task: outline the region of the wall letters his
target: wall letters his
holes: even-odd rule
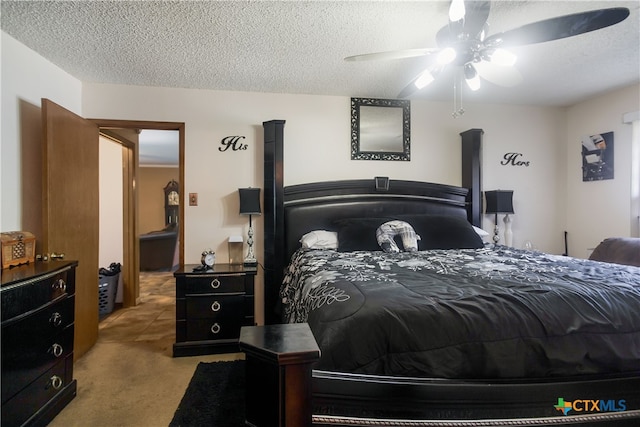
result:
[[[230,148],[234,151],[243,150],[247,150],[249,144],[244,144],[238,141],[242,140],[240,139],[245,139],[245,136],[228,136],[223,138],[220,142],[222,146],[218,147],[219,151],[224,152]]]

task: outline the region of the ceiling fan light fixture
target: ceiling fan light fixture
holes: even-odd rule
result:
[[[443,49],[439,52],[437,56],[436,61],[439,65],[446,65],[454,61],[457,55],[457,54],[456,50],[451,47],[448,47]]]
[[[472,64],[467,63],[464,67],[465,80],[469,88],[473,91],[477,91],[480,87],[481,83],[480,78],[477,72]]]
[[[414,85],[419,89],[421,89],[425,87],[434,81],[435,79],[433,75],[430,71],[429,69],[425,69],[415,81]]]
[[[464,2],[464,0],[452,0],[449,11],[449,21],[455,22],[460,20],[464,18],[466,12]]]
[[[517,60],[517,56],[511,52],[507,50],[500,48],[496,48],[490,55],[490,61],[496,65],[505,66],[513,66]]]

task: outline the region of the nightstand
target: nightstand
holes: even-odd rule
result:
[[[174,273],[176,281],[176,341],[173,347],[173,357],[220,353],[239,352],[238,342],[241,327],[255,325],[254,314],[254,279],[258,269],[254,266],[250,267],[239,264],[215,264],[213,269],[203,272],[194,272],[193,268],[198,265],[186,265]]]

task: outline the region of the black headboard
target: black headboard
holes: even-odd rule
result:
[[[377,180],[372,177],[368,179],[320,182],[284,187],[284,166],[283,162],[284,136],[284,120],[275,120],[263,123],[264,133],[264,272],[265,324],[280,323],[278,294],[284,271],[292,254],[300,246],[299,239],[307,232],[319,229],[331,230],[335,220],[341,218],[388,216],[403,214],[427,213],[466,217],[473,225],[479,225],[479,208],[475,202],[478,196],[480,175],[478,157],[473,160],[474,174],[464,174],[463,187],[406,180]],[[465,138],[474,137],[474,147],[479,148],[482,130],[474,129],[463,133],[463,169],[468,162],[464,160],[467,150],[475,156],[479,156],[479,149],[466,150]],[[474,177],[469,186],[465,184],[468,175]]]
[[[379,217],[392,217],[396,215],[421,213],[442,214],[467,218],[467,206],[465,202],[468,190],[464,188],[438,184],[413,181],[388,180],[388,188],[376,189],[375,178],[370,179],[333,181],[296,185],[284,188],[284,207],[283,242],[285,247],[283,253],[286,262],[300,245],[299,240],[304,234],[314,230],[325,230],[336,231],[334,223],[337,219],[350,218]]]

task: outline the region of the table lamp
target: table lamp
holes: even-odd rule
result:
[[[248,252],[243,265],[256,265],[257,263],[253,248],[253,240],[252,215],[261,215],[260,202],[260,188],[239,188],[240,207],[239,212],[242,215],[249,215],[249,226],[247,243],[248,245]]]
[[[498,245],[499,239],[498,214],[502,213],[506,214],[504,218],[505,228],[505,243],[508,247],[512,245],[512,241],[511,220],[508,215],[514,213],[512,200],[513,196],[513,191],[509,190],[494,190],[485,192],[486,206],[485,214],[495,214],[495,227],[493,239],[494,243]]]

